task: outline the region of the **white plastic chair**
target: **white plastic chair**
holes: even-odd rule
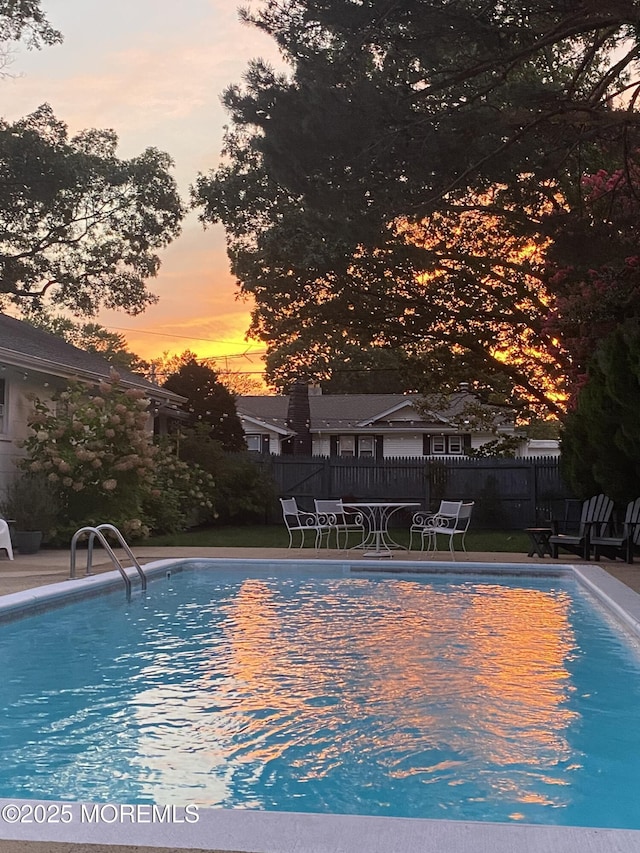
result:
[[[5,519],[0,519],[0,550],[6,550],[9,561],[14,559],[9,527]]]
[[[467,503],[461,503],[456,515],[436,514],[428,530],[432,536],[433,550],[437,550],[437,535],[449,536],[449,549],[452,557],[455,561],[454,540],[455,536],[461,536],[461,549],[466,552],[465,542],[465,538],[469,525],[474,503],[471,502]]]
[[[340,541],[340,535],[344,532],[344,550],[348,545],[349,533],[354,532],[360,536],[360,542],[364,541],[365,535],[364,517],[361,513],[345,508],[341,499],[321,500],[316,499],[314,503],[319,522],[326,524],[335,531],[337,548],[341,550]]]
[[[301,536],[300,548],[304,547],[306,532],[313,532],[315,539],[315,545],[316,551],[321,546],[323,536],[327,536],[327,547],[331,528],[327,523],[320,522],[315,513],[310,513],[299,509],[295,498],[287,499],[280,498],[284,520],[289,536],[289,548],[293,547],[293,536],[294,532],[299,532]]]
[[[433,521],[436,516],[441,517],[449,517],[456,518],[462,505],[463,501],[450,501],[442,500],[439,509],[435,512],[421,511],[414,514],[410,530],[410,537],[409,550],[412,551],[412,540],[414,534],[420,535],[421,541],[421,550],[424,550],[426,537],[429,541],[429,549],[433,549]]]

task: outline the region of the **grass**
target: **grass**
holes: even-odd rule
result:
[[[193,530],[186,533],[161,535],[145,540],[145,544],[156,546],[203,547],[285,548],[289,544],[285,528],[278,525],[263,525],[261,526],[234,526]],[[506,531],[470,530],[466,538],[467,551],[528,553],[529,541],[527,534],[519,530]],[[400,544],[408,545],[409,538],[408,529],[391,530],[392,537]],[[447,548],[447,540],[440,538],[441,548]],[[311,537],[307,536],[307,543],[311,543]]]

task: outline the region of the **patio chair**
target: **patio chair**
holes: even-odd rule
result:
[[[289,536],[289,548],[293,547],[293,534],[299,532],[301,537],[300,548],[304,547],[306,533],[311,532],[314,536],[316,551],[321,546],[323,537],[327,536],[327,547],[330,532],[332,528],[326,523],[321,522],[316,514],[304,511],[299,509],[295,498],[287,499],[280,498],[284,520]]]
[[[336,540],[336,547],[340,550],[340,535],[344,533],[344,550],[348,547],[349,533],[358,533],[361,543],[365,537],[364,516],[355,510],[350,510],[344,506],[341,499],[323,500],[315,499],[314,504],[319,523],[327,524],[335,532]]]
[[[590,543],[594,550],[594,559],[599,560],[601,555],[614,560],[619,557],[629,564],[633,563],[634,549],[640,549],[640,498],[628,503],[620,536],[602,536],[598,535],[590,537]]]
[[[455,561],[454,536],[460,536],[462,550],[466,552],[465,538],[470,522],[474,502],[458,502],[459,505],[456,512],[451,514],[437,513],[433,516],[430,524],[424,529],[422,536],[429,536],[430,550],[437,550],[437,537],[440,535],[449,537],[449,549],[452,557]]]
[[[9,527],[6,520],[0,518],[0,550],[6,550],[9,561],[14,559],[11,539]]]
[[[413,550],[412,547],[413,534],[420,535],[421,543],[421,550],[424,550],[425,542],[425,538],[429,538],[430,544],[433,544],[431,540],[433,534],[431,530],[434,516],[442,516],[457,517],[462,501],[450,501],[442,500],[439,509],[435,512],[421,511],[414,514],[410,528],[410,534],[409,551]]]
[[[583,502],[580,523],[577,531],[570,533],[559,533],[560,522],[556,520],[551,521],[552,535],[548,536],[552,558],[558,558],[558,553],[560,548],[576,554],[586,560],[590,559],[591,539],[604,536],[609,525],[614,504],[612,500],[603,494],[599,494]]]

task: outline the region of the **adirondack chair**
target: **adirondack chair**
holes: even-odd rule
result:
[[[549,537],[552,558],[557,558],[560,548],[576,554],[586,560],[590,559],[591,543],[591,537],[605,536],[609,524],[614,504],[612,500],[603,494],[599,494],[583,502],[580,522],[578,530],[572,533],[559,533],[560,522],[552,520],[551,525],[552,533]]]
[[[619,536],[592,536],[590,541],[594,549],[594,557],[597,561],[603,556],[613,559],[619,558],[623,559],[629,564],[633,563],[634,549],[640,549],[640,498],[628,503],[626,510],[622,531]]]

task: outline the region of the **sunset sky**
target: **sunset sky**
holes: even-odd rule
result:
[[[169,153],[175,161],[175,176],[185,201],[198,172],[217,166],[226,116],[219,99],[226,85],[240,82],[249,60],[258,57],[280,64],[274,42],[257,30],[239,23],[238,0],[112,0],[43,0],[42,5],[52,25],[63,32],[64,43],[38,51],[16,50],[9,70],[12,77],[1,81],[4,118],[15,121],[47,101],[58,118],[66,122],[71,133],[87,127],[114,128],[120,139],[119,156],[132,157],[152,146]],[[203,228],[192,213],[184,223],[182,236],[162,253],[162,269],[150,286],[161,300],[136,319],[123,313],[102,312],[97,319],[105,326],[126,336],[130,349],[145,358],[191,349],[201,357],[228,356],[229,368],[258,372],[262,365],[259,354],[264,348],[260,342],[245,340],[251,306],[235,298],[235,285],[229,272],[222,226]]]

